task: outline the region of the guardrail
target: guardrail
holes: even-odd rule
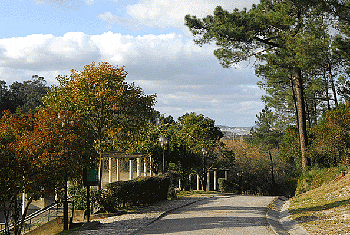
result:
[[[22,233],[24,233],[32,230],[60,216],[63,216],[63,204],[61,203],[56,202],[52,204],[27,216],[26,216],[22,230]],[[73,219],[74,211],[74,202],[72,201],[68,201],[68,203],[72,204],[70,212],[71,221]],[[4,235],[5,233],[5,223],[0,223],[0,235]],[[11,230],[15,227],[11,224],[9,225],[10,229],[11,234]]]

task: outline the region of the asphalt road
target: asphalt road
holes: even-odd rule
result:
[[[275,197],[232,195],[233,196],[224,196],[209,198],[196,203],[174,211],[151,224],[138,233],[139,234],[147,235],[156,234],[174,234],[178,235],[183,234],[200,235],[198,234],[221,235],[231,234],[244,235],[271,235],[275,234],[269,227],[268,223],[265,217],[266,210],[268,205]]]

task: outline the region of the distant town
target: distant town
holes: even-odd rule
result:
[[[217,125],[223,133],[226,138],[231,138],[237,136],[246,136],[250,135],[250,130],[251,132],[252,127],[230,127],[222,125]]]

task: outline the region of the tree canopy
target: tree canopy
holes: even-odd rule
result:
[[[81,116],[88,127],[93,131],[96,142],[95,147],[100,153],[114,147],[121,151],[126,149],[134,133],[139,131],[146,122],[150,119],[155,101],[155,95],[145,95],[142,89],[132,84],[128,84],[125,80],[127,73],[124,69],[124,67],[118,68],[106,62],[97,64],[93,63],[86,65],[82,71],[71,70],[71,76],[58,76],[57,79],[60,85],[51,87],[47,96],[43,99],[46,106],[58,110],[65,110],[76,113]]]
[[[200,45],[214,42],[219,47],[213,52],[224,67],[229,67],[233,64],[254,57],[260,62],[257,66],[257,74],[265,78],[266,82],[260,84],[267,89],[269,96],[265,97],[267,104],[278,110],[290,110],[294,105],[295,113],[295,118],[299,131],[300,147],[302,156],[301,161],[304,170],[309,163],[306,154],[308,142],[306,121],[313,122],[321,115],[316,111],[321,99],[325,99],[328,103],[332,99],[337,106],[336,90],[334,84],[334,69],[339,63],[334,59],[331,45],[335,38],[330,35],[335,35],[339,38],[343,38],[336,26],[337,14],[343,13],[344,19],[348,19],[341,2],[335,1],[278,0],[280,1],[261,0],[259,4],[253,6],[250,10],[245,9],[241,10],[235,9],[230,13],[219,6],[215,9],[214,13],[202,19],[189,15],[185,16],[185,23],[195,37],[195,42]],[[318,75],[321,71],[324,76],[328,73],[329,79]],[[329,94],[330,89],[333,94],[332,98]],[[344,43],[343,39],[338,41]],[[343,49],[343,54],[347,52]],[[288,85],[290,89],[285,89]]]

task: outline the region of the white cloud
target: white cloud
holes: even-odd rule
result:
[[[246,1],[238,0],[235,1],[231,0],[190,0],[192,1],[184,0],[141,0],[137,3],[126,7],[127,14],[134,20],[133,25],[146,25],[150,27],[166,28],[169,27],[176,27],[185,29],[184,22],[184,16],[188,14],[195,15],[199,17],[204,17],[212,13],[216,6],[220,5],[225,9],[232,10],[237,7],[241,9],[244,7],[249,8],[254,3],[258,3],[258,0],[250,0]],[[113,15],[110,11],[98,16],[110,24],[116,23],[130,27],[132,24],[130,20],[123,20],[116,15]]]
[[[72,66],[80,66],[89,63],[94,60],[99,59],[100,54],[99,49],[90,39],[90,36],[84,34],[84,33],[75,32],[73,33],[67,33],[62,37],[56,37],[50,34],[46,35],[39,34],[31,35],[24,37],[4,39],[0,39],[0,46],[1,50],[0,55],[0,67],[7,67],[17,69],[25,69],[42,71],[44,70],[67,69]]]
[[[94,0],[85,0],[85,2],[87,5],[91,5],[94,4]]]
[[[244,117],[255,116],[261,109],[260,96],[264,93],[255,86],[257,79],[251,69],[242,65],[235,69],[223,69],[212,54],[213,46],[198,47],[191,39],[175,33],[156,35],[133,36],[109,32],[98,35],[89,35],[79,32],[69,32],[58,38],[50,34],[44,35],[38,34],[15,38],[0,39],[0,79],[5,80],[9,84],[16,80],[21,81],[30,79],[34,73],[44,77],[51,85],[58,74],[68,74],[70,69],[81,70],[83,66],[92,62],[105,61],[115,65],[121,66],[125,65],[128,72],[127,81],[132,82],[142,87],[147,94],[158,93],[156,108],[160,111],[178,117],[187,112],[195,111],[214,119],[219,119],[224,123],[223,111]]]

